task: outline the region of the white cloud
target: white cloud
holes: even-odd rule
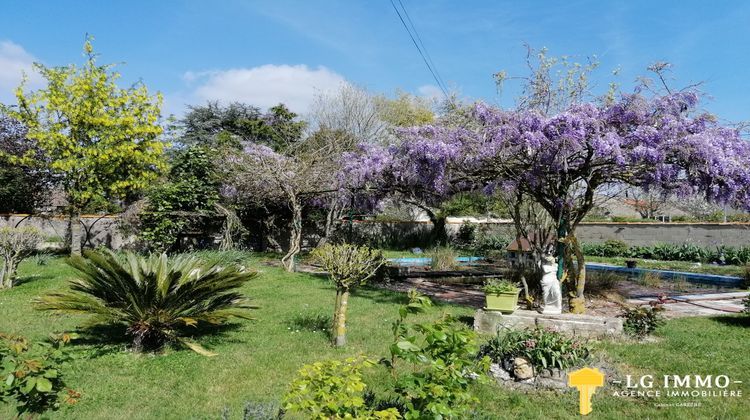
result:
[[[234,101],[242,102],[265,108],[284,103],[294,112],[302,114],[306,113],[317,94],[337,89],[346,81],[344,77],[322,66],[312,69],[305,65],[276,65],[268,64],[257,67],[197,72],[189,71],[183,75],[183,79],[190,88],[190,93],[174,96],[193,99],[193,103],[214,100],[226,103]]]
[[[442,90],[438,86],[432,85],[422,85],[417,90],[419,94],[429,99],[429,100],[433,100],[442,99],[443,95]]]
[[[0,100],[4,103],[15,102],[14,91],[22,81],[24,71],[28,78],[28,87],[33,89],[41,86],[42,82],[41,76],[34,70],[32,64],[37,60],[21,46],[10,41],[0,41]]]

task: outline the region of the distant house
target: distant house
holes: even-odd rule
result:
[[[533,265],[534,261],[532,254],[532,245],[528,238],[522,237],[511,242],[506,248],[506,256],[512,267],[523,266]],[[557,240],[553,236],[549,236],[545,242],[545,248],[553,248]]]

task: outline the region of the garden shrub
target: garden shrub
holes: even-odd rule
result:
[[[100,253],[90,251],[85,254],[86,258],[76,257],[70,259],[68,264],[76,270],[78,278],[70,282],[71,290],[51,293],[40,298],[36,302],[38,309],[90,315],[89,325],[119,325],[125,327],[125,335],[131,339],[133,348],[137,351],[158,350],[169,343],[181,344],[203,355],[214,355],[186,337],[188,328],[220,324],[232,317],[250,319],[250,309],[255,309],[237,289],[257,274],[237,266],[205,262],[193,256],[182,256],[168,259],[165,254],[153,254],[145,258],[129,252],[121,258],[112,252]]]
[[[391,369],[393,376],[397,375],[398,359],[412,364],[412,368],[404,370],[408,372],[398,377],[395,390],[402,400],[404,409],[403,416],[407,419],[440,418],[464,418],[478,401],[468,389],[474,378],[483,378],[489,366],[489,358],[476,359],[478,348],[476,333],[449,315],[431,323],[408,325],[404,322],[409,314],[421,312],[432,304],[429,299],[411,291],[409,304],[401,307],[399,311],[399,318],[393,323],[394,341],[390,348],[391,359],[381,361]]]
[[[401,417],[395,407],[376,411],[366,405],[365,396],[366,385],[362,379],[362,370],[367,367],[375,366],[375,362],[360,357],[358,358],[349,358],[344,361],[331,360],[303,366],[299,371],[297,377],[292,383],[288,392],[283,399],[283,409],[289,412],[303,414],[305,418],[325,420],[330,419],[397,419]]]
[[[466,221],[464,221],[459,228],[458,232],[454,238],[454,242],[457,247],[466,249],[467,248],[471,248],[474,246],[476,239],[476,225]]]
[[[671,261],[683,261],[739,265],[750,264],[750,247],[746,246],[740,247],[721,246],[714,248],[705,248],[691,243],[679,244],[658,244],[651,246],[629,246],[621,241],[610,240],[603,243],[587,243],[582,245],[582,250],[585,255],[604,257],[638,258]]]
[[[245,403],[240,419],[245,420],[278,420],[283,418],[284,414],[277,403],[273,402],[263,402],[249,401]],[[231,412],[227,406],[222,413],[221,420],[232,420]]]
[[[454,270],[459,266],[457,259],[459,255],[455,250],[449,247],[437,247],[429,250],[426,254],[431,259],[430,266],[433,271],[449,271]]]
[[[149,189],[147,196],[147,206],[140,215],[140,236],[147,243],[148,248],[160,252],[169,251],[176,247],[179,236],[188,230],[204,231],[212,218],[216,217],[215,206],[219,198],[218,185],[215,179],[217,171],[209,156],[209,152],[200,147],[192,147],[179,151],[175,156],[167,181]]]
[[[376,275],[379,269],[385,264],[385,260],[379,250],[375,250],[365,247],[347,244],[336,245],[327,244],[312,251],[313,260],[321,265],[326,272],[336,288],[336,296],[333,321],[332,339],[334,346],[344,346],[346,342],[346,318],[350,291],[354,288],[363,284]]]
[[[618,282],[622,280],[622,276],[614,272],[608,271],[594,271],[587,273],[586,286],[586,293],[602,295],[615,289]]]
[[[516,357],[524,357],[537,371],[547,369],[559,369],[563,370],[583,365],[590,357],[591,349],[587,344],[575,338],[570,338],[559,332],[540,328],[526,328],[528,329],[498,331],[497,335],[480,347],[479,356],[487,356],[496,363],[500,364]]]
[[[8,403],[15,403],[19,416],[28,416],[29,418],[60,407],[62,401],[73,405],[80,396],[77,392],[66,388],[64,378],[63,371],[67,366],[70,357],[63,347],[77,337],[73,334],[51,335],[47,341],[31,343],[24,337],[0,333],[0,401]]]
[[[19,228],[9,227],[2,227],[0,230],[0,257],[2,257],[0,269],[0,289],[12,287],[16,279],[17,268],[21,261],[31,255],[42,238],[39,230],[33,227],[23,227]]]
[[[475,242],[473,248],[478,253],[482,255],[486,255],[492,251],[505,251],[508,246],[513,240],[513,239],[506,235],[500,234],[494,234],[480,231],[476,236]]]
[[[663,310],[662,305],[647,306],[643,305],[624,309],[623,313],[619,315],[624,318],[624,331],[629,335],[636,338],[642,338],[650,334],[663,324],[664,320],[661,314]]]

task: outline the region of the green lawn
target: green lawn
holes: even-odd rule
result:
[[[362,353],[375,357],[386,355],[391,333],[390,326],[405,296],[378,289],[363,289],[351,299],[349,345],[344,351],[330,348],[324,331],[309,320],[328,316],[332,310],[334,291],[323,279],[307,274],[289,274],[261,263],[261,257],[249,257],[262,274],[245,287],[244,292],[262,307],[256,311],[257,320],[237,322],[217,335],[199,341],[220,355],[207,358],[186,350],[170,350],[160,355],[138,355],[127,351],[123,345],[82,342],[72,346],[76,358],[67,377],[68,385],[84,394],[79,403],[51,414],[49,418],[103,419],[218,419],[225,408],[237,419],[246,401],[278,401],[299,367],[305,363],[330,358],[341,358]],[[683,319],[670,322],[659,334],[659,343],[597,343],[598,357],[606,357],[627,373],[672,374],[728,374],[734,379],[750,384],[750,362],[745,346],[750,340],[750,324],[742,317],[717,319]],[[72,273],[59,258],[41,267],[29,261],[22,264],[21,275],[28,280],[13,289],[0,292],[0,330],[25,335],[35,339],[44,338],[49,332],[75,329],[83,318],[38,313],[28,304],[34,297],[49,291],[63,289]],[[652,401],[610,397],[605,390],[594,395],[594,411],[588,418],[740,418],[750,411],[748,398],[704,400],[700,408],[656,408]],[[483,384],[474,390],[481,399],[481,409],[491,418],[575,418],[577,411],[577,395],[572,392],[557,394],[551,392],[533,393],[512,392]],[[468,318],[473,312],[468,308],[440,305],[421,318],[435,318],[445,311]],[[377,387],[383,387],[390,377],[374,367],[367,379]],[[0,405],[0,418],[12,417],[12,407]]]
[[[708,264],[697,264],[693,262],[679,261],[665,261],[616,257],[607,257],[585,256],[586,262],[594,262],[625,266],[625,260],[633,260],[637,261],[637,267],[642,268],[668,270],[713,274],[743,277],[746,272],[746,267],[733,265],[727,265],[723,266]]]

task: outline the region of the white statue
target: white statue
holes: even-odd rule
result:
[[[542,260],[542,269],[543,275],[541,281],[544,305],[542,312],[542,314],[561,314],[562,308],[562,296],[560,283],[556,276],[557,266],[553,257],[549,256],[545,256]]]

